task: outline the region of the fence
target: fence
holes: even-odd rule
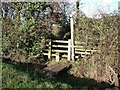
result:
[[[48,44],[45,46],[47,47],[44,51],[44,55],[47,55],[49,60],[50,59],[53,57],[56,57],[57,62],[58,61],[62,58],[67,58],[68,60],[72,60],[70,59],[74,60],[75,58],[84,57],[87,55],[89,55],[97,51],[95,50],[90,49],[83,47],[85,46],[77,45],[72,46],[71,41],[71,39],[67,40],[69,41],[63,40],[49,40]],[[80,42],[75,42],[75,44],[78,43]],[[73,59],[72,57],[73,54]]]

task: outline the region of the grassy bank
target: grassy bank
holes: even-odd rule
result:
[[[56,89],[65,88],[78,88],[76,89],[80,88],[80,90],[102,90],[100,89],[105,90],[109,90],[111,89],[106,89],[106,87],[102,87],[105,85],[103,84],[98,83],[93,79],[81,78],[77,78],[71,75],[67,74],[62,74],[57,77],[58,78],[53,78],[51,79],[47,77],[46,78],[44,74],[42,74],[40,70],[36,68],[35,70],[31,64],[30,66],[18,64],[19,63],[9,63],[3,62],[2,67],[2,88],[52,88]]]

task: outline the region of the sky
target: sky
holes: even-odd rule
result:
[[[101,11],[105,13],[110,13],[114,11],[114,10],[118,10],[118,3],[120,0],[80,0],[80,3],[84,3],[80,6],[80,9],[89,17],[94,17],[97,13],[98,15],[100,10]],[[47,1],[52,2],[50,1],[54,2],[53,1],[57,2],[55,1],[59,2],[63,1],[61,2],[69,2],[74,3],[73,7],[74,5],[75,7],[75,1],[78,1],[76,0],[1,0],[4,1],[24,1],[22,2],[27,1],[29,2],[30,1],[36,2],[34,1],[41,1],[39,2],[43,1]],[[73,8],[72,6],[70,7]]]
[[[114,11],[114,10],[118,10],[118,3],[120,0],[81,0],[80,2],[84,4],[80,7],[81,9],[87,16],[92,17],[100,12],[99,11],[99,10],[105,13],[110,13]]]

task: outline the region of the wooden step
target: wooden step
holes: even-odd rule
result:
[[[61,72],[66,69],[70,67],[71,64],[67,61],[65,62],[59,62],[52,65],[44,68],[43,71],[46,75],[47,76],[51,78],[58,75],[59,72]]]

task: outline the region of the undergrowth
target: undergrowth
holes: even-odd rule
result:
[[[82,90],[108,90],[110,89],[105,89],[106,87],[102,88],[104,87],[101,88],[100,84],[98,84],[95,80],[91,79],[83,78],[78,78],[68,74],[69,73],[65,73],[58,75],[58,77],[57,78],[53,78],[45,77],[45,76],[42,72],[41,74],[41,70],[35,69],[32,68],[32,66],[28,67],[24,66],[24,67],[21,65],[17,63],[9,63],[3,62],[2,67],[2,86],[3,90],[5,88],[51,88],[58,89],[65,88],[69,88],[73,89],[74,88]],[[91,81],[91,85],[90,83]]]

